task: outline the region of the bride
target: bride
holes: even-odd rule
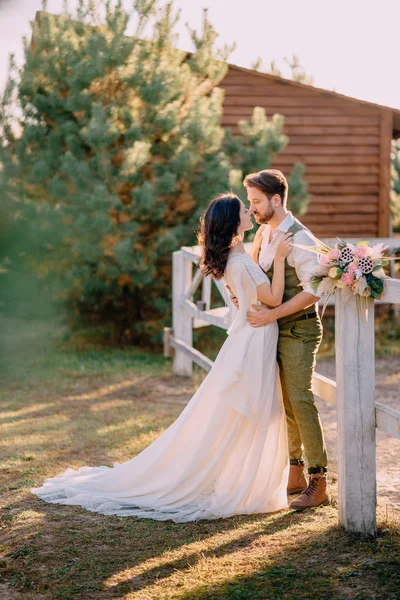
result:
[[[199,239],[202,248],[201,264],[203,273],[219,279],[223,277],[238,298],[239,308],[212,369],[175,422],[137,456],[121,464],[115,463],[113,467],[101,466],[84,466],[77,470],[69,469],[30,491],[46,502],[81,506],[87,510],[109,515],[133,516],[179,522],[228,517],[233,515],[274,512],[287,507],[287,484],[289,468],[286,423],[276,363],[278,328],[276,322],[264,328],[252,328],[247,321],[246,314],[252,303],[260,302],[272,307],[281,303],[284,289],[284,262],[290,251],[290,233],[282,241],[276,254],[273,281],[269,282],[268,278],[246,253],[242,241],[244,232],[253,228],[250,212],[239,198],[231,193],[214,198],[202,218]]]

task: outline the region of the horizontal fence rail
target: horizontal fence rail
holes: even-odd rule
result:
[[[337,290],[335,302],[336,381],[315,372],[313,380],[313,393],[324,401],[336,406],[338,425],[338,471],[339,523],[348,530],[370,535],[376,535],[376,474],[375,457],[376,449],[375,432],[377,428],[392,437],[400,439],[400,412],[375,401],[374,330],[374,301],[352,297],[345,301],[341,292]],[[199,268],[193,276],[193,267],[199,265],[200,247],[183,247],[173,254],[173,327],[164,329],[164,356],[172,356],[174,348],[174,372],[179,375],[191,375],[193,362],[209,373],[214,362],[193,347],[193,329],[213,325],[227,330],[232,321],[235,310],[222,280],[218,281],[203,276]],[[380,302],[400,305],[400,280],[389,278],[384,280],[384,290]],[[225,305],[221,307],[211,308],[212,285],[215,285]],[[373,239],[374,243],[382,242],[392,249],[400,247],[400,240],[386,239]],[[194,297],[201,286],[201,300],[194,302]],[[326,239],[325,243],[333,245],[336,240]],[[245,244],[246,250],[250,252],[252,244]],[[360,239],[347,240],[354,243]]]

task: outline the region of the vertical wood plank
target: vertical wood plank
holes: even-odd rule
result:
[[[337,386],[338,452],[339,524],[349,531],[370,535],[376,535],[376,454],[374,388],[375,384],[374,351],[374,304],[372,300],[367,300],[367,310],[365,310],[365,299],[352,297],[344,303],[341,291],[336,293],[336,364]]]
[[[388,237],[390,234],[390,180],[391,158],[391,145],[393,130],[393,117],[391,109],[383,109],[381,112],[380,139],[380,174],[379,197],[378,232],[379,237]]]
[[[211,304],[211,290],[212,278],[209,276],[203,278],[202,285],[202,301],[205,302],[206,306],[205,310],[210,310]]]
[[[186,292],[190,287],[192,276],[192,263],[185,259],[185,254],[181,251],[177,251],[173,253],[172,261],[173,267],[173,279],[172,284],[173,290],[173,330],[175,338],[184,342],[190,346],[193,346],[193,328],[192,317],[184,310],[183,301]],[[192,375],[192,362],[191,357],[176,349],[173,367],[173,372],[179,375],[189,376]]]
[[[173,334],[173,329],[168,327],[164,327],[164,331],[163,340],[164,349],[163,353],[164,357],[170,357],[172,356],[171,349],[172,348],[170,342],[171,337]]]

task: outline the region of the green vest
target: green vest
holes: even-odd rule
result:
[[[283,298],[283,303],[286,302],[304,290],[300,285],[299,287],[300,282],[294,267],[290,266],[287,260],[285,262],[285,286]],[[278,320],[278,325],[282,325],[287,322],[295,321],[299,316],[316,312],[315,304],[310,306],[310,307]],[[296,220],[294,224],[287,231],[294,234],[305,228]],[[266,273],[270,281],[272,282],[274,267],[274,260]]]

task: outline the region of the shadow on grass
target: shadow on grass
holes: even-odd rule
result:
[[[129,592],[136,592],[170,577],[178,573],[182,575],[195,567],[197,563],[210,558],[220,558],[248,548],[262,536],[279,533],[292,526],[294,521],[298,523],[308,516],[301,514],[295,514],[285,511],[268,516],[272,522],[260,525],[256,531],[246,532],[242,535],[208,550],[198,551],[186,554],[181,558],[170,561],[164,562],[147,570],[143,570],[140,574],[108,588],[114,598],[124,597]],[[231,527],[234,531],[237,527],[238,517],[219,521],[213,526],[215,534],[227,531]],[[241,524],[255,523],[267,515],[258,515],[251,517],[239,517]],[[203,539],[202,530],[210,526],[208,522],[194,524],[199,528],[199,535],[193,537],[191,541]],[[175,527],[184,528],[188,525],[178,525]]]
[[[364,539],[357,535],[349,534],[334,526],[327,529],[321,534],[298,537],[300,543],[272,557],[267,557],[264,565],[258,565],[250,575],[228,577],[223,582],[204,584],[187,593],[179,594],[179,600],[226,600],[230,599],[249,600],[308,600],[312,598],[331,600],[357,599],[374,600],[395,600],[400,597],[400,562],[398,552],[400,547],[399,539],[390,558],[380,547],[380,539]]]
[[[29,598],[46,598],[68,600],[73,597],[84,600],[108,600],[112,598],[145,598],[151,600],[166,598],[185,600],[308,600],[312,598],[330,599],[398,600],[400,588],[400,541],[398,533],[385,534],[373,540],[366,540],[338,529],[335,524],[336,519],[332,509],[301,513],[284,511],[272,514],[235,517],[230,519],[179,524],[126,517],[108,517],[85,511],[78,507],[50,505],[36,499],[26,498],[4,509],[17,521],[28,509],[36,511],[37,519],[30,526],[22,521],[14,526],[12,536],[18,536],[19,545],[7,559],[7,569],[0,562],[0,574],[25,591],[30,590]]]
[[[306,516],[284,512],[268,515],[269,523],[264,524],[265,515],[241,516],[223,520],[203,521],[195,523],[179,524],[127,517],[104,516],[88,512],[79,507],[48,504],[29,495],[16,502],[11,503],[0,511],[6,535],[4,543],[10,546],[17,541],[17,546],[4,563],[0,563],[0,571],[7,581],[16,581],[15,585],[25,590],[32,590],[32,599],[36,598],[34,590],[38,592],[50,592],[52,598],[70,599],[72,595],[78,598],[122,598],[129,592],[142,590],[178,572],[184,575],[203,558],[216,558],[242,551],[253,544],[260,536],[284,531],[295,522],[300,523]],[[184,550],[181,558],[163,561],[162,554],[179,551],[182,546],[194,544],[200,541],[207,545],[213,537],[223,535],[236,534],[234,538],[203,551]],[[121,575],[122,581],[114,585],[105,583],[117,575],[139,567],[143,563],[159,560],[159,564],[142,570],[137,576]],[[257,529],[235,534],[242,526]],[[26,518],[28,511],[36,517],[29,522]]]

